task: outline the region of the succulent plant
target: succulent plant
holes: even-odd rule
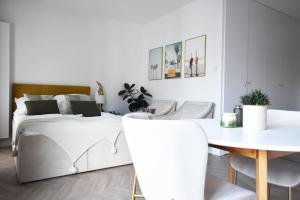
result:
[[[263,106],[270,105],[270,99],[268,95],[264,93],[259,89],[255,89],[248,94],[240,97],[240,102],[244,105],[256,105]]]

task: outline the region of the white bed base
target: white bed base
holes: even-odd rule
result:
[[[18,154],[15,159],[16,168],[19,182],[23,183],[46,179],[56,177],[67,175],[74,174],[70,169],[72,163],[66,152],[52,140],[47,137],[42,135],[28,136],[21,135],[18,146]],[[112,151],[111,143],[105,140],[101,141],[92,147],[85,153],[81,157],[74,166],[79,170],[75,173],[80,173],[95,170],[131,164],[132,163],[127,145],[123,132],[119,137],[116,144],[117,150],[115,154]]]

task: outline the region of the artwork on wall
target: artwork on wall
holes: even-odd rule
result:
[[[148,75],[148,79],[151,80],[160,80],[162,79],[162,75],[163,57],[163,47],[158,47],[160,48],[157,48],[149,50],[149,58]]]
[[[182,57],[182,42],[178,42],[173,44],[167,45],[165,47],[165,58],[164,75],[165,79],[180,78],[181,76]]]
[[[205,76],[206,72],[206,34],[202,36],[196,37],[185,41],[185,50],[184,71],[184,76],[185,78],[196,77]]]

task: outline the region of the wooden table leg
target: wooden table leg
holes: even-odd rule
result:
[[[259,150],[257,151],[256,168],[256,199],[259,200],[267,200],[268,198],[268,160],[267,151],[263,150]]]
[[[228,182],[232,183],[233,185],[235,182],[235,171],[231,166],[230,162],[232,157],[232,155],[230,152],[228,155]]]

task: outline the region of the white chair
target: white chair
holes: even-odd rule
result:
[[[155,119],[170,119],[174,120],[185,119],[190,119],[209,118],[213,118],[214,108],[214,103],[210,102],[205,102],[189,101],[185,101],[181,107],[175,112],[171,113],[170,114],[158,117]]]
[[[153,116],[157,116],[166,115],[171,113],[175,111],[176,109],[177,103],[176,101],[168,100],[153,100],[149,106],[148,105],[147,109],[155,109],[155,114],[154,112]]]
[[[208,153],[208,144],[206,136],[202,128],[190,121],[164,120],[149,120],[150,116],[144,113],[133,113],[123,116],[122,121],[125,134],[134,166],[143,195],[135,195],[135,186],[134,184],[132,199],[139,197],[145,197],[146,200],[235,200],[255,200],[255,193],[210,176],[206,176],[207,161]]]
[[[268,183],[280,186],[289,188],[289,200],[293,199],[292,198],[292,188],[300,184],[300,163],[293,160],[294,155],[290,157],[292,158],[287,157],[274,159],[268,161]],[[279,110],[268,110],[268,128],[282,128],[286,127],[293,128],[300,128],[300,112]],[[255,179],[256,178],[255,161],[254,159],[244,157],[236,155],[233,155],[230,162],[233,169],[245,175]],[[235,176],[237,177],[237,172]]]

